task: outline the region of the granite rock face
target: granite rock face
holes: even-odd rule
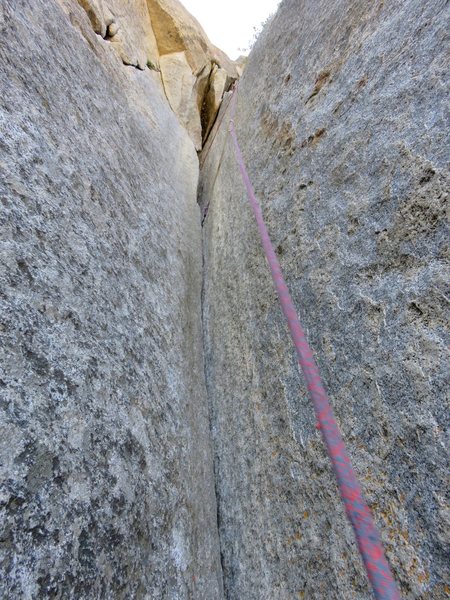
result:
[[[224,95],[231,85],[232,81],[226,70],[214,65],[209,78],[209,88],[204,100],[202,120],[204,124],[203,133],[204,140],[206,140],[213,126],[221,106]]]
[[[219,49],[212,44],[200,24],[185,8],[179,0],[147,0],[148,7],[157,41],[160,55],[169,54],[176,52],[185,51],[193,73],[197,74],[202,71],[207,63],[213,61],[227,71],[230,76],[236,77],[236,65]]]
[[[363,0],[285,0],[253,49],[240,84],[235,122],[245,159],[288,283],[315,352],[353,462],[379,526],[387,554],[406,599],[442,599],[448,595],[449,515],[445,479],[447,469],[448,385],[448,184],[448,4],[445,0],[382,2]],[[229,116],[221,114],[222,124],[204,151],[199,200],[208,211],[204,226],[205,283],[203,309],[207,382],[215,456],[215,470],[225,596],[230,599],[369,599],[371,595],[304,387],[275,293],[227,133]]]
[[[160,61],[162,79],[167,98],[172,108],[182,124],[188,132],[197,150],[202,149],[202,125],[200,115],[200,108],[203,101],[203,96],[209,80],[210,66],[206,65],[201,73],[194,75],[187,60],[185,51],[162,55]]]
[[[152,26],[146,0],[78,0],[79,5],[85,10],[96,33],[110,42],[117,52],[124,64],[131,65],[143,70],[150,64],[157,69],[159,57],[156,40]],[[60,0],[61,4],[65,2]]]
[[[187,130],[197,150],[201,150],[203,140],[206,136],[217,114],[223,94],[230,85],[238,76],[237,66],[226,55],[212,44],[198,21],[190,14],[178,0],[148,0],[148,7],[161,58],[160,62],[162,75],[169,103]],[[226,73],[226,86],[222,87],[218,103],[211,102],[211,95],[218,96],[219,88],[216,75],[218,68]]]
[[[0,0],[0,566],[0,598],[17,599],[288,600],[294,598],[368,600],[371,594],[291,347],[229,140],[230,82],[236,75],[234,65],[209,42],[197,22],[174,0]],[[448,357],[448,104],[448,1],[285,0],[252,51],[239,88],[235,127],[283,269],[323,374],[337,417],[405,599],[442,600],[447,594],[450,519],[446,494],[448,403],[446,384]],[[196,195],[197,184],[204,224],[203,247]],[[200,181],[197,154],[206,136]]]
[[[217,114],[223,94],[240,73],[236,64],[211,43],[202,27],[178,0],[76,0],[86,13],[94,31],[113,47],[124,64],[134,66],[141,70],[150,69],[161,73],[161,79],[170,106],[189,135],[198,151],[202,149],[202,141],[206,136]],[[226,73],[225,85],[221,87],[217,77],[217,69]],[[68,0],[58,0],[64,7]]]
[[[84,10],[74,1],[64,1],[64,11],[55,0],[0,0],[0,196],[1,200],[0,345],[0,596],[6,599],[65,598],[221,599],[222,591],[212,463],[203,368],[200,305],[202,255],[199,212],[196,200],[198,161],[193,144],[170,109],[155,72],[124,66],[111,44],[95,34]]]

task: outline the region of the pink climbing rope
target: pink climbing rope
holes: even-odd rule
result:
[[[384,553],[381,541],[370,511],[362,495],[362,491],[351,463],[320,376],[319,371],[301,325],[269,236],[263,217],[261,208],[246,169],[242,153],[237,138],[234,122],[236,109],[237,85],[232,98],[230,129],[236,157],[251,207],[255,216],[264,249],[283,312],[287,320],[291,336],[297,352],[298,358],[314,408],[317,420],[317,426],[321,432],[331,460],[347,515],[353,527],[361,555],[376,598],[380,600],[400,600],[400,595]]]

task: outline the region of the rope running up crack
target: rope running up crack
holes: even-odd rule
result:
[[[314,408],[317,420],[317,426],[320,430],[330,458],[348,518],[354,530],[359,550],[376,599],[381,600],[400,600],[400,594],[385,556],[380,537],[370,511],[362,495],[362,490],[353,468],[324,387],[311,349],[307,341],[271,242],[261,209],[245,166],[241,149],[237,138],[234,121],[236,111],[237,89],[236,84],[231,102],[230,132],[238,165],[258,227],[266,257],[268,261],[274,284],[278,294],[282,310],[287,320],[292,340],[295,346],[300,364]]]

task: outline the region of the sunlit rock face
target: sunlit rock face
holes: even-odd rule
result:
[[[187,130],[197,150],[201,150],[203,141],[206,137],[215,119],[224,93],[238,76],[237,66],[221,51],[212,45],[200,24],[177,0],[148,0],[148,6],[161,58],[160,64],[163,81],[169,103]],[[226,74],[224,86],[218,85],[217,69]],[[215,102],[212,97],[221,95]]]
[[[169,104],[194,143],[196,149],[201,150],[202,144],[215,120],[223,95],[238,76],[238,66],[212,44],[198,21],[176,0],[77,0],[86,13],[95,32],[113,47],[123,63],[144,70],[148,68],[159,73]],[[70,6],[66,0],[59,0],[63,6]],[[226,74],[224,81],[221,74]]]
[[[405,598],[443,599],[446,593],[449,520],[445,502],[447,400],[446,402],[448,294],[447,166],[449,153],[446,123],[448,4],[443,0],[386,2],[329,0],[309,1],[285,0],[251,53],[239,87],[235,124],[245,159],[286,278],[312,344],[358,474],[381,531],[387,554]],[[205,277],[204,294],[204,326],[208,393],[211,408],[219,511],[219,525],[226,597],[232,599],[368,599],[372,597],[341,503],[279,307],[228,136],[229,108],[211,148],[207,146],[200,186],[201,204],[209,207],[204,226]]]

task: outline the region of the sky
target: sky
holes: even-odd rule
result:
[[[243,53],[241,49],[248,48],[254,32],[253,28],[258,27],[272,13],[276,11],[280,0],[220,0],[180,0],[186,8],[202,25],[212,43],[225,52],[233,60]]]

